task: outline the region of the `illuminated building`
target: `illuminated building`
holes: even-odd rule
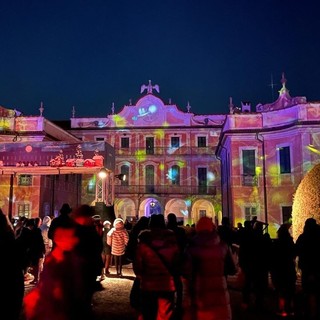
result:
[[[114,197],[109,204],[114,204],[115,214],[130,219],[159,212],[168,213],[173,212],[186,223],[196,222],[202,215],[212,216],[219,224],[222,216],[228,216],[234,225],[256,215],[258,220],[268,223],[268,230],[273,238],[280,224],[284,222],[290,221],[294,194],[301,180],[312,167],[319,162],[320,138],[320,102],[307,102],[306,97],[290,97],[283,75],[281,89],[277,100],[268,104],[258,104],[254,110],[249,103],[243,103],[240,108],[235,107],[230,99],[230,114],[197,115],[191,112],[190,104],[184,112],[170,101],[166,103],[160,98],[159,86],[150,84],[141,86],[141,98],[134,104],[125,105],[117,114],[112,106],[110,114],[104,117],[78,117],[74,108],[70,121],[59,121],[52,123],[43,118],[41,113],[40,117],[2,116],[0,123],[2,131],[0,138],[1,144],[31,141],[43,142],[54,139],[58,143],[107,143],[110,147],[106,152],[106,159],[109,151],[114,150],[115,167],[114,174],[125,174],[128,178],[124,181],[113,179]],[[92,174],[82,177],[81,202],[91,204],[96,200],[95,182]],[[39,130],[32,127],[32,123],[36,123],[41,118]],[[43,211],[38,206],[38,214],[43,216]]]
[[[235,109],[230,101],[230,112],[227,116],[222,128],[216,154],[221,160],[223,206],[223,214],[231,217],[234,224],[256,216],[260,220],[269,224],[268,232],[274,238],[279,225],[285,222],[291,222],[292,207],[294,194],[302,179],[311,168],[319,161],[320,139],[320,102],[309,103],[305,97],[291,97],[286,86],[286,80],[283,75],[281,89],[277,100],[273,103],[262,105],[257,105],[255,113],[250,111],[251,105],[243,104],[241,110]]]
[[[116,161],[115,172],[127,175],[126,181],[115,180],[115,201],[114,205],[116,214],[129,219],[162,212],[166,215],[170,213],[175,213],[178,219],[188,223],[196,222],[203,214],[218,219],[219,213],[221,218],[221,200],[220,163],[214,154],[225,115],[196,115],[190,112],[190,104],[185,112],[181,111],[172,103],[165,104],[153,91],[159,91],[159,86],[150,83],[141,87],[142,96],[135,105],[126,105],[119,113],[115,114],[113,106],[111,114],[104,118],[86,118],[76,117],[74,111],[69,132],[83,141],[106,141],[114,147]]]
[[[29,116],[17,115],[16,111],[0,107],[0,191],[1,195],[0,208],[11,217],[21,216],[32,217],[51,215],[57,215],[63,203],[68,203],[73,206],[79,205],[82,200],[87,201],[86,194],[87,189],[96,190],[96,182],[94,178],[102,166],[106,166],[110,170],[114,170],[114,155],[113,148],[106,143],[83,142],[43,117],[43,107],[41,104],[39,116]],[[97,155],[97,149],[105,160],[103,165],[94,160]]]

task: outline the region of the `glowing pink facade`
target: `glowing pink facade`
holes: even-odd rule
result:
[[[126,182],[116,181],[115,192],[115,207],[116,215],[120,215],[124,218],[132,219],[136,216],[149,215],[156,212],[162,212],[166,215],[171,212],[175,214],[186,223],[192,223],[198,220],[201,215],[208,215],[215,219],[221,218],[221,198],[220,163],[216,157],[215,152],[225,115],[197,116],[190,112],[190,105],[185,113],[172,104],[166,104],[152,92],[155,86],[151,87],[145,86],[148,92],[140,98],[135,105],[124,106],[118,114],[113,113],[104,118],[82,118],[74,116],[71,120],[71,128],[69,132],[84,141],[106,141],[114,147],[116,156],[116,167],[115,174],[124,173],[129,177]]]
[[[0,126],[7,133],[0,135],[1,145],[17,140],[21,142],[34,141],[44,141],[50,137],[56,136],[61,143],[68,141],[97,142],[107,142],[115,152],[115,174],[123,173],[128,176],[128,181],[115,180],[115,210],[117,215],[130,219],[136,216],[149,215],[156,212],[162,212],[166,215],[172,211],[186,223],[194,223],[203,215],[211,216],[215,221],[220,222],[222,216],[228,216],[234,224],[256,216],[269,224],[269,232],[273,238],[280,224],[290,220],[291,210],[295,191],[303,176],[319,161],[320,137],[320,102],[309,103],[305,97],[291,97],[286,87],[286,82],[283,77],[278,99],[270,104],[259,104],[254,111],[249,103],[244,103],[241,108],[236,108],[230,101],[230,114],[194,115],[189,104],[184,112],[171,102],[165,103],[159,96],[159,86],[150,83],[141,87],[141,97],[136,103],[124,106],[119,113],[115,113],[113,105],[110,114],[105,117],[78,117],[74,108],[69,127],[62,130],[58,122],[53,124],[42,117],[18,117],[10,115],[2,115]],[[83,186],[82,201],[92,205],[95,197],[92,177],[83,177]]]
[[[269,223],[269,232],[272,237],[276,237],[276,231],[281,223],[290,221],[294,193],[304,175],[319,161],[320,135],[320,103],[308,103],[304,97],[291,98],[287,89],[285,79],[283,79],[283,86],[279,93],[279,98],[274,103],[257,106],[257,112],[248,112],[232,113],[228,115],[222,129],[219,143],[217,149],[217,155],[221,160],[223,207],[224,215],[232,217],[234,224],[252,218],[255,214],[259,220]]]

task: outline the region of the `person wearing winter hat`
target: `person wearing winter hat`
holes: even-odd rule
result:
[[[218,319],[231,320],[232,318],[229,294],[225,274],[225,262],[228,252],[228,246],[223,242],[221,242],[217,232],[216,227],[211,218],[207,217],[201,217],[195,226],[196,232],[195,236],[190,240],[186,250],[186,260],[183,269],[186,291],[185,298],[183,302],[185,310],[183,320],[200,319]]]
[[[102,246],[103,244],[102,255],[103,265],[101,273],[100,281],[102,281],[106,278],[106,274],[110,274],[109,268],[111,263],[111,247],[107,242],[107,235],[108,233],[111,229],[111,222],[107,220],[106,219],[103,223]]]
[[[196,224],[195,229],[196,227],[196,232],[200,232],[207,231],[211,232],[215,230],[216,230],[216,226],[213,222],[211,218],[207,217],[201,217],[197,223]]]
[[[122,278],[122,259],[125,253],[125,249],[128,243],[129,239],[129,235],[127,231],[124,226],[124,221],[120,218],[116,218],[113,224],[113,228],[108,232],[107,237],[107,244],[111,246],[111,253],[114,258],[114,261],[116,269],[117,275]]]

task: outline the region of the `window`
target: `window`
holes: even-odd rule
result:
[[[174,185],[180,185],[180,167],[176,165],[172,166],[170,170],[170,174],[169,175],[173,186]]]
[[[255,155],[255,150],[242,150],[242,159],[243,171],[243,175],[249,175],[254,176],[256,172]]]
[[[124,186],[128,186],[129,184],[129,166],[127,165],[122,165],[121,168],[121,174],[122,174],[126,175],[126,179],[124,180],[125,181],[121,180],[121,185]]]
[[[146,137],[146,154],[154,154],[154,137]]]
[[[280,173],[282,174],[287,173],[291,173],[291,169],[290,152],[290,147],[288,146],[284,147],[282,147],[279,149],[280,167]]]
[[[198,190],[199,194],[206,194],[207,192],[207,168],[198,168]]]
[[[282,206],[282,219],[283,223],[292,223],[292,206]]]
[[[199,210],[199,218],[204,217],[206,217],[206,210]]]
[[[95,137],[95,141],[105,141],[105,138],[103,137]]]
[[[257,212],[255,207],[245,207],[245,221],[251,221],[253,217],[257,215]]]
[[[20,186],[32,186],[32,175],[19,175],[18,184]]]
[[[24,216],[28,218],[30,217],[30,203],[19,203],[17,204],[18,216]]]
[[[198,142],[198,147],[205,147],[207,146],[206,141],[206,137],[204,136],[200,136],[197,138]]]
[[[147,165],[145,169],[145,176],[146,182],[145,180],[146,188],[146,192],[149,193],[154,193],[154,166],[152,165]]]
[[[121,137],[121,148],[129,148],[129,137]]]
[[[91,179],[88,184],[87,187],[87,193],[90,194],[95,194],[96,190],[96,183],[94,179]]]
[[[171,137],[171,147],[174,148],[179,148],[180,146],[180,138],[178,137]]]

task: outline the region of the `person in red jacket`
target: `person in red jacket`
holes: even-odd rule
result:
[[[156,319],[176,319],[175,314],[175,295],[176,289],[175,282],[175,278],[179,276],[180,268],[179,259],[179,247],[174,232],[166,228],[164,216],[160,214],[150,216],[149,229],[141,232],[138,238],[138,243],[136,252],[136,256],[133,262],[133,268],[136,275],[140,280],[141,295],[140,298],[141,303],[140,308],[141,315],[143,320]]]
[[[187,246],[184,266],[185,290],[184,308],[183,319],[186,320],[232,320],[230,300],[225,273],[225,264],[227,256],[229,253],[227,243],[220,241],[216,228],[210,217],[203,217],[196,223],[196,233]]]

